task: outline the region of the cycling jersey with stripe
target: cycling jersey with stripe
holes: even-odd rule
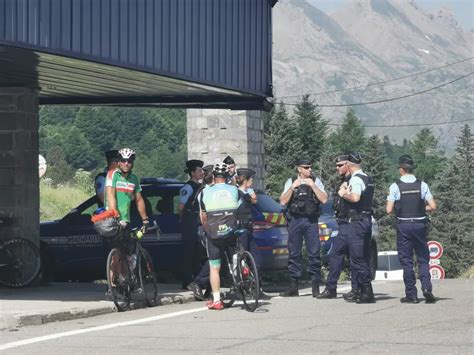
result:
[[[131,201],[135,200],[135,194],[142,191],[139,181],[138,177],[132,173],[128,174],[126,177],[122,175],[121,171],[119,169],[115,170],[110,170],[107,174],[106,183],[106,187],[111,187],[115,188],[117,209],[120,214],[120,219],[125,221],[130,222],[130,207]],[[108,206],[107,199],[105,195],[105,200],[104,202],[107,209]]]

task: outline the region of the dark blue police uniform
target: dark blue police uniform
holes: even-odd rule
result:
[[[390,186],[390,190],[387,200],[394,201],[395,212],[396,216],[397,246],[398,255],[403,271],[406,297],[400,300],[404,303],[418,303],[416,284],[416,279],[413,262],[413,252],[417,258],[419,275],[423,293],[428,303],[433,303],[436,301],[432,293],[432,289],[431,276],[429,270],[429,262],[430,258],[427,243],[428,217],[426,215],[425,202],[433,198],[427,184],[419,180],[413,174],[405,174],[400,179]],[[402,156],[399,163],[404,165],[413,166],[413,162],[409,156]]]
[[[298,281],[302,275],[302,248],[304,239],[306,247],[308,259],[308,272],[311,276],[313,287],[313,298],[319,294],[319,284],[321,277],[321,266],[320,245],[318,220],[320,209],[320,203],[310,186],[306,184],[302,184],[297,188],[295,188],[289,201],[287,209],[288,225],[288,270],[290,278],[290,289],[286,292],[279,294],[282,296],[298,296]],[[319,178],[314,178],[315,184],[320,190],[324,191],[324,186]],[[296,177],[288,179],[285,185],[285,192],[289,189]]]
[[[349,188],[351,192],[360,193],[360,200],[354,203],[343,199],[344,209],[344,214],[337,219],[339,226],[339,231],[343,236],[347,236],[350,258],[351,276],[356,280],[357,288],[361,290],[360,294],[355,298],[345,299],[350,302],[357,301],[357,303],[375,303],[371,282],[372,278],[368,260],[369,260],[370,242],[372,234],[372,206],[374,190],[374,184],[372,178],[360,170],[354,172],[349,182]],[[353,163],[360,164],[360,156],[356,155],[357,159],[351,154],[349,161],[354,160]]]

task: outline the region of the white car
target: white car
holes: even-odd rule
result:
[[[378,252],[378,266],[376,271],[375,280],[403,280],[403,270],[399,260],[397,251],[384,251],[382,252]]]

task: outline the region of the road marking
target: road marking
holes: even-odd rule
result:
[[[4,344],[0,346],[0,350],[4,350],[17,347],[26,345],[50,340],[65,337],[81,334],[105,330],[120,327],[138,324],[155,321],[163,319],[171,318],[194,313],[200,312],[209,309],[206,307],[202,307],[183,311],[174,312],[166,314],[123,322],[115,323],[99,326],[83,329],[74,330],[70,331],[47,335]]]

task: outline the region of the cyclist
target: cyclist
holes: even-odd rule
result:
[[[142,219],[142,229],[144,233],[149,223],[144,200],[141,194],[141,189],[139,179],[136,175],[132,173],[133,164],[136,157],[135,151],[129,148],[123,148],[118,151],[119,160],[117,170],[110,170],[107,174],[106,183],[105,204],[106,210],[117,210],[121,226],[121,231],[118,236],[109,239],[110,247],[119,247],[125,254],[130,256],[129,261],[136,261],[136,256],[132,254],[135,249],[135,244],[133,240],[129,238],[130,232],[130,206],[132,201],[135,200],[138,211]],[[112,260],[112,270],[116,270],[117,260]]]
[[[96,177],[94,183],[97,197],[98,201],[98,207],[104,207],[105,186],[105,182],[108,171],[117,169],[118,160],[119,158],[117,150],[110,150],[105,152],[106,162],[107,160],[107,165],[103,172],[99,173]]]
[[[201,207],[201,220],[207,235],[206,242],[210,268],[210,280],[212,291],[213,299],[206,304],[209,309],[222,310],[224,307],[220,297],[220,280],[221,252],[224,247],[233,245],[236,241],[234,234],[236,226],[236,218],[235,213],[239,205],[239,195],[237,187],[233,185],[225,184],[229,173],[228,166],[223,163],[219,163],[214,166],[213,172],[215,179],[214,185],[207,187],[202,192]]]

